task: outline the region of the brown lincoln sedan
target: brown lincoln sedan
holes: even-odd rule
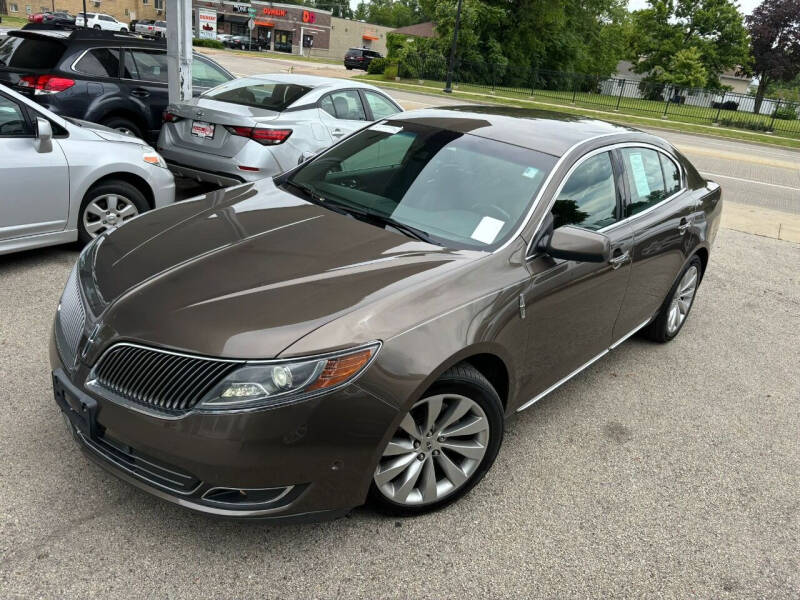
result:
[[[666,342],[677,336],[691,308],[721,218],[720,186],[703,179],[684,157],[661,138],[605,122],[537,112],[475,106],[403,113],[363,129],[277,178],[229,188],[145,214],[92,242],[83,252],[66,285],[55,320],[51,356],[55,397],[75,438],[88,456],[121,478],[164,499],[210,514],[267,518],[316,518],[340,515],[371,498],[381,508],[407,515],[440,508],[468,492],[491,467],[502,442],[505,419],[529,406],[641,330],[654,341]]]

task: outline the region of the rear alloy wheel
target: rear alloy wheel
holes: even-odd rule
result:
[[[142,193],[132,185],[126,182],[114,180],[100,184],[89,190],[82,203],[79,218],[79,240],[84,244],[107,231],[117,227],[148,210],[148,204]]]
[[[477,484],[493,463],[502,440],[503,430],[503,417],[500,399],[491,384],[475,369],[469,365],[463,364],[448,370],[432,387],[426,396],[414,404],[402,420],[383,452],[373,476],[371,496],[380,507],[394,514],[411,515],[439,509],[461,497]]]
[[[124,134],[136,137],[142,138],[142,133],[139,127],[134,123],[128,119],[121,117],[111,117],[102,121],[101,124]]]
[[[654,341],[665,342],[672,340],[678,334],[685,322],[691,309],[701,277],[702,265],[699,257],[694,256],[676,281],[658,315],[646,331],[647,336]]]

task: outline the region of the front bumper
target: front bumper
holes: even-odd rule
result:
[[[283,407],[249,412],[211,413],[194,412],[178,418],[166,418],[128,408],[109,400],[83,385],[90,368],[80,363],[72,373],[62,363],[54,342],[50,344],[50,354],[56,400],[68,420],[75,439],[90,458],[120,478],[156,496],[196,511],[224,517],[314,520],[339,516],[364,502],[386,433],[397,417],[397,410],[355,385],[327,395]],[[219,502],[219,489],[257,491],[262,501]],[[80,415],[92,417],[83,425]]]
[[[169,205],[175,202],[175,194],[176,188],[173,174],[167,169],[150,165],[148,181],[153,191],[154,204],[154,208],[158,208]]]

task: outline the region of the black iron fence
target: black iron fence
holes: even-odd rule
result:
[[[656,117],[690,123],[711,124],[791,136],[800,138],[800,103],[774,98],[758,98],[751,94],[683,87],[666,84],[537,69],[507,64],[460,62],[454,68],[453,89],[464,91],[478,91],[517,98],[569,105],[593,107],[633,115]],[[447,60],[440,56],[410,55],[398,63],[398,77],[425,85],[437,85],[446,80]]]

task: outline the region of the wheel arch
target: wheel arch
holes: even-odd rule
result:
[[[120,180],[130,184],[136,188],[144,195],[150,210],[155,209],[155,200],[154,193],[152,189],[145,179],[133,173],[127,172],[113,172],[104,175],[91,183],[87,188],[86,193],[98,185],[115,180]]]
[[[500,398],[504,413],[507,412],[510,400],[514,395],[516,387],[512,369],[508,366],[513,363],[505,350],[496,344],[480,343],[466,347],[442,362],[418,385],[411,397],[411,404],[419,400],[440,376],[450,368],[461,363],[466,363],[478,370],[492,385]]]

